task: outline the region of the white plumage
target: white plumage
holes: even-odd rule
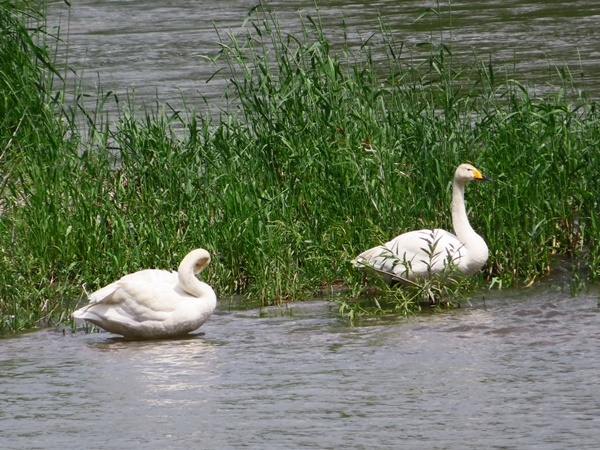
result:
[[[177,272],[163,270],[149,269],[126,275],[119,280],[96,291],[89,296],[89,304],[75,311],[72,317],[86,320],[110,332],[134,339],[150,339],[172,337],[184,335],[196,330],[207,321],[215,309],[217,299],[214,290],[207,284],[197,279],[196,275],[210,264],[210,253],[203,249],[196,249],[187,254],[180,264]]]
[[[407,232],[382,245],[372,248],[360,254],[353,263],[357,268],[365,267],[375,269],[390,285],[401,279],[411,281],[421,278],[426,278],[433,274],[440,274],[450,263],[465,276],[469,276],[481,269],[488,259],[488,248],[484,239],[475,232],[469,223],[464,202],[464,193],[467,182],[474,180],[491,180],[470,164],[462,164],[456,169],[452,189],[452,221],[455,234],[442,229],[426,229]]]

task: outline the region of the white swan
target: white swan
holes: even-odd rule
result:
[[[134,339],[149,339],[181,336],[197,329],[209,319],[215,309],[217,299],[214,291],[209,285],[197,279],[196,275],[210,264],[210,253],[203,249],[195,249],[185,256],[179,266],[177,272],[149,269],[126,275],[119,280],[96,291],[89,296],[89,304],[73,312],[74,318],[88,321],[110,332]]]
[[[442,272],[450,262],[465,276],[469,276],[481,269],[488,259],[488,248],[484,239],[475,232],[469,223],[464,202],[464,193],[467,182],[474,180],[492,181],[470,164],[462,164],[456,169],[452,189],[452,223],[456,235],[442,229],[427,229],[408,232],[400,235],[385,244],[370,249],[360,254],[353,262],[356,267],[365,267],[370,268],[381,274],[385,281],[391,284],[398,281],[412,281]]]

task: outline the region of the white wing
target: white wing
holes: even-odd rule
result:
[[[451,260],[457,267],[465,253],[464,246],[454,234],[441,229],[419,230],[402,234],[383,245],[372,248],[360,254],[356,259],[356,267],[369,267],[396,275],[411,280],[442,272]]]

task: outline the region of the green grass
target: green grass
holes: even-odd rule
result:
[[[482,272],[457,288],[467,291],[492,281],[514,287],[544,276],[557,256],[582,259],[591,282],[600,277],[600,229],[596,201],[599,196],[600,126],[596,102],[578,95],[568,71],[558,72],[552,93],[532,98],[527,87],[477,60],[457,63],[448,47],[433,48],[429,58],[417,63],[402,53],[402,47],[382,26],[377,47],[350,47],[333,52],[322,32],[318,16],[302,16],[302,32],[291,36],[280,29],[276,17],[261,7],[251,10],[244,37],[218,31],[222,51],[206,60],[229,79],[225,94],[230,100],[230,110],[206,117],[157,104],[155,109],[139,108],[133,95],[125,99],[99,91],[94,108],[84,105],[82,92],[75,92],[76,104],[65,103],[66,93],[53,87],[58,75],[48,56],[56,38],[26,26],[24,12],[0,2],[0,17],[16,38],[0,42],[3,99],[0,114],[2,213],[0,224],[0,332],[24,330],[38,323],[53,324],[67,320],[67,315],[89,292],[131,271],[152,267],[174,269],[190,248],[204,247],[213,254],[213,263],[203,276],[222,297],[241,293],[250,307],[308,298],[337,283],[350,287],[340,303],[349,306],[365,286],[379,285],[379,309],[404,314],[416,309],[418,297],[400,296],[383,288],[376,277],[354,269],[348,262],[360,252],[405,231],[427,227],[450,228],[450,182],[457,164],[470,161],[496,182],[484,185],[469,185],[466,196],[472,224],[488,243],[491,258]],[[108,126],[102,106],[113,103],[118,107],[114,126]],[[374,51],[384,52],[385,65],[372,63]],[[457,291],[443,291],[451,300]],[[392,307],[380,307],[388,299]]]

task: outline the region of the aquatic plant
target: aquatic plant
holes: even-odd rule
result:
[[[495,287],[527,284],[544,276],[557,256],[583,260],[592,281],[600,277],[600,224],[598,220],[600,126],[596,102],[580,95],[568,71],[560,72],[555,88],[536,98],[527,86],[474,57],[472,62],[456,61],[447,45],[432,46],[430,55],[415,61],[384,25],[376,38],[332,50],[317,14],[300,15],[301,30],[295,34],[282,31],[274,14],[261,4],[251,10],[240,35],[216,30],[222,50],[206,59],[215,66],[215,76],[229,79],[224,95],[230,108],[213,115],[174,110],[160,103],[154,108],[137,106],[134,91],[126,99],[100,89],[93,98],[77,90],[71,103],[64,89],[53,84],[59,78],[48,49],[59,43],[41,25],[25,27],[23,20],[43,19],[33,13],[22,16],[6,2],[0,4],[0,17],[21,41],[1,40],[3,101],[0,128],[1,201],[0,242],[0,332],[60,321],[91,291],[127,273],[159,264],[174,267],[191,248],[205,247],[214,257],[206,278],[220,296],[242,294],[248,305],[267,305],[308,298],[340,283],[348,287],[342,301],[349,305],[368,286],[377,286],[380,309],[405,314],[418,307],[422,294],[389,290],[375,278],[354,269],[349,262],[362,251],[409,229],[449,227],[449,180],[456,165],[469,160],[495,180],[494,185],[469,190],[466,211],[478,207],[470,222],[487,241],[491,256],[483,270],[464,285],[453,283],[423,286],[424,295],[435,291],[452,303],[473,288],[493,279]],[[109,104],[118,111],[110,125],[102,108]],[[23,71],[10,71],[18,63]]]
[[[77,181],[71,177],[71,164],[77,160],[77,146],[64,139],[67,132],[65,125],[55,114],[56,98],[52,96],[52,82],[58,75],[54,67],[47,43],[53,40],[39,24],[43,17],[38,10],[26,3],[0,2],[0,26],[2,33],[0,44],[0,276],[0,331],[26,329],[39,322],[45,322],[50,316],[62,321],[69,310],[65,304],[55,298],[64,294],[75,295],[77,288],[68,277],[62,279],[72,261],[63,259],[57,268],[54,256],[67,229],[57,227],[67,192],[62,188]]]

